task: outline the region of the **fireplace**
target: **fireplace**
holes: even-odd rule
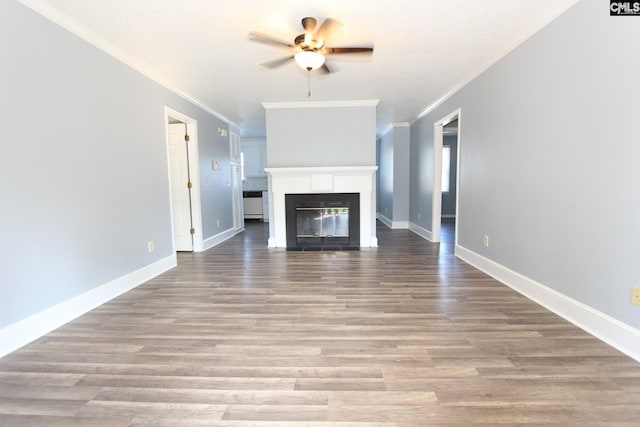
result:
[[[351,250],[358,249],[360,245],[360,198],[358,193],[327,193],[317,194],[285,194],[285,207],[287,246],[287,250]]]
[[[375,229],[375,176],[376,166],[339,166],[335,167],[288,167],[266,168],[269,178],[269,247],[286,248],[290,246],[286,238],[291,235],[287,228],[285,195],[308,195],[315,196],[322,195],[330,198],[336,195],[347,194],[358,195],[358,201],[349,206],[349,244],[343,246],[341,242],[340,247],[377,247],[377,241]],[[337,196],[339,202],[342,196]]]

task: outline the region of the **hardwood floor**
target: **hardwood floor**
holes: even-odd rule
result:
[[[293,425],[298,426],[459,426],[479,425],[638,426],[640,422],[640,368],[639,364],[454,257],[451,244],[434,245],[405,230],[378,229],[379,249],[341,252],[290,252],[266,248],[267,227],[260,223],[248,223],[246,232],[202,254],[179,254],[179,267],[125,294],[0,360],[0,426],[217,426]]]

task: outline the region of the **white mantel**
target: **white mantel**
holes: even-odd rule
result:
[[[375,228],[375,173],[378,166],[342,166],[340,167],[296,167],[266,168],[269,178],[269,192],[270,226],[269,247],[286,247],[285,194],[338,193],[360,193],[360,247],[377,247],[377,240]]]

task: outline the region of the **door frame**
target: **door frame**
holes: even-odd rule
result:
[[[232,198],[232,207],[234,231],[238,232],[244,229],[243,201],[242,184],[243,181],[242,176],[242,155],[241,140],[239,134],[232,131],[229,132],[230,166],[230,179]]]
[[[432,242],[440,242],[441,228],[442,200],[442,193],[441,189],[442,183],[442,157],[444,133],[444,127],[456,119],[458,120],[456,168],[456,196],[455,209],[456,213],[455,230],[455,240],[454,247],[458,246],[459,208],[460,164],[461,150],[461,108],[456,110],[434,123],[434,157],[434,165],[433,169],[434,173],[433,179],[432,220]]]
[[[171,181],[169,141],[169,122],[170,118],[176,119],[186,124],[189,140],[187,154],[189,162],[189,172],[192,184],[191,193],[191,205],[192,225],[195,230],[193,237],[193,251],[198,252],[203,251],[204,247],[202,227],[202,218],[199,161],[198,148],[197,121],[196,120],[180,112],[169,107],[165,106],[164,110],[165,114],[165,141],[167,153],[168,183],[170,202],[169,208],[171,216],[171,230],[173,249],[175,253],[175,232],[173,224],[173,200],[171,188]]]

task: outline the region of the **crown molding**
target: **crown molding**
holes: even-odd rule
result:
[[[384,136],[388,133],[395,128],[405,128],[403,127],[409,128],[412,124],[408,122],[393,122],[386,126],[383,130],[380,136]]]
[[[217,112],[212,108],[188,93],[179,89],[156,74],[144,65],[81,25],[76,21],[41,0],[16,0],[20,3],[52,22],[73,34],[119,61],[123,63],[156,83],[228,124],[228,125],[240,129],[239,125]]]
[[[516,37],[502,50],[495,55],[482,62],[479,66],[458,83],[447,90],[438,98],[428,106],[409,123],[414,124],[423,118],[458,92],[468,84],[497,63],[535,34],[554,21],[561,15],[576,4],[578,0],[576,0],[573,4],[560,6],[553,12],[553,18],[534,27],[526,31],[524,31]]]
[[[265,109],[280,109],[303,108],[324,108],[347,107],[375,107],[379,104],[379,100],[347,100],[345,101],[313,101],[291,102],[263,102],[262,104]]]

